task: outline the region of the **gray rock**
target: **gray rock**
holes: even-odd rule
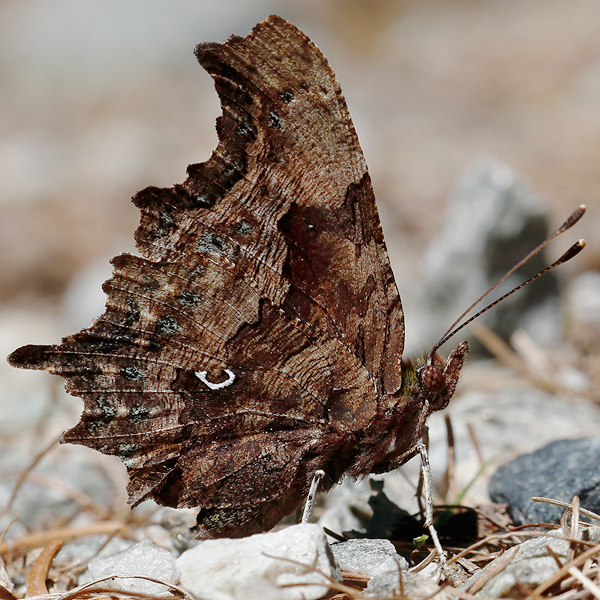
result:
[[[519,545],[515,555],[505,567],[479,589],[477,582],[491,570],[498,568],[498,562],[503,560],[503,556],[494,560],[472,576],[460,587],[461,591],[469,592],[473,588],[477,590],[474,594],[487,598],[494,598],[510,596],[523,597],[523,588],[533,589],[557,572],[559,568],[555,557],[559,558],[564,565],[570,546],[570,541],[555,538],[562,532],[552,532],[547,535],[528,540]],[[585,539],[597,544],[600,539],[600,528],[596,527],[580,529],[579,539]],[[552,550],[555,556],[551,554],[548,548]]]
[[[442,232],[431,244],[426,254],[423,267],[424,277],[422,300],[416,319],[418,340],[409,338],[408,345],[426,347],[433,344],[450,324],[449,319],[462,313],[476,299],[547,236],[548,226],[544,208],[531,187],[517,176],[509,166],[492,157],[482,157],[469,166],[450,199]],[[484,321],[505,339],[517,328],[525,329],[535,341],[543,345],[553,344],[560,339],[561,329],[558,298],[558,284],[554,274],[549,274],[503,302],[484,317]],[[513,285],[522,282],[548,264],[542,252],[501,286],[505,292]]]
[[[583,507],[595,512],[600,512],[600,439],[596,438],[570,439],[552,442],[530,454],[522,455],[498,469],[491,479],[489,487],[490,498],[495,502],[508,504],[508,511],[515,523],[522,524],[537,522],[555,523],[559,521],[564,509],[545,503],[531,502],[531,496],[543,496],[570,502],[575,495],[579,496]]]
[[[407,561],[397,553],[395,548],[389,540],[379,539],[351,539],[344,542],[332,544],[331,548],[340,569],[369,576],[371,577],[365,590],[365,595],[373,597],[384,598],[394,597],[401,595],[412,598],[425,598],[439,592],[440,568],[437,563],[432,563],[420,572],[414,573],[409,573]]]
[[[334,543],[331,547],[335,558],[339,566],[343,570],[370,576],[370,580],[365,591],[366,595],[377,597],[384,597],[397,595],[402,591],[401,572],[408,570],[408,564],[404,558],[398,555],[394,546],[389,540],[375,539],[351,539],[344,542]]]

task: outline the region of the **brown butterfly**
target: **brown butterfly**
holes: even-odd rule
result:
[[[445,408],[453,394],[469,347],[464,341],[444,361],[436,351],[452,332],[431,352],[413,361],[403,360],[404,328],[403,312],[385,246],[368,170],[339,85],[324,56],[300,30],[274,15],[258,25],[247,37],[232,37],[225,43],[200,43],[195,52],[200,63],[212,76],[224,111],[217,121],[219,144],[207,162],[189,166],[187,180],[168,189],[148,187],[132,199],[143,215],[135,237],[142,257],[125,254],[113,258],[114,272],[103,288],[108,297],[105,313],[86,329],[53,346],[23,346],[8,357],[12,366],[43,370],[65,377],[68,392],[85,400],[81,421],[63,435],[63,442],[81,444],[121,458],[129,473],[128,496],[133,505],[149,498],[174,507],[200,507],[197,532],[202,536],[242,536],[269,529],[301,503],[317,470],[326,472],[321,488],[328,489],[346,474],[354,478],[395,469],[415,454],[429,413]]]

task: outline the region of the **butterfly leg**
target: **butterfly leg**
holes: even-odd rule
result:
[[[373,473],[378,473],[387,472],[401,466],[416,455],[420,455],[423,480],[425,503],[425,524],[429,531],[436,551],[439,557],[442,570],[449,581],[455,581],[447,565],[446,558],[438,535],[433,523],[433,481],[427,448],[423,442],[418,442],[413,447],[399,455],[389,455],[373,469]]]
[[[455,581],[448,568],[445,555],[438,535],[433,523],[433,480],[427,448],[424,443],[420,442],[416,444],[415,449],[420,456],[421,462],[425,500],[425,523],[430,533],[435,549],[438,554],[443,572],[449,581]]]
[[[318,487],[319,484],[325,473],[324,471],[319,469],[315,473],[313,477],[304,508],[301,521],[303,524],[308,523],[311,516]]]

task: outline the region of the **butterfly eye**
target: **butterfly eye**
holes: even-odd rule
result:
[[[433,392],[439,392],[444,388],[446,381],[443,371],[440,367],[433,365],[427,365],[421,369],[420,376],[423,387],[427,390]]]

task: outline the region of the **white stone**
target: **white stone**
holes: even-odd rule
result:
[[[112,575],[130,574],[149,577],[175,585],[179,579],[179,574],[175,565],[175,557],[169,552],[161,548],[149,540],[144,540],[118,553],[106,558],[97,558],[90,561],[85,579],[93,580]],[[167,593],[168,589],[163,585],[138,578],[108,580],[102,584],[107,587],[139,594],[159,596]]]
[[[340,580],[339,573],[322,529],[314,524],[299,524],[274,533],[259,534],[240,539],[226,539],[204,540],[197,546],[183,553],[177,560],[177,567],[181,575],[181,585],[199,598],[210,598],[214,600],[308,600],[320,598],[327,592],[328,584],[324,575]],[[322,585],[303,585],[309,583]]]

